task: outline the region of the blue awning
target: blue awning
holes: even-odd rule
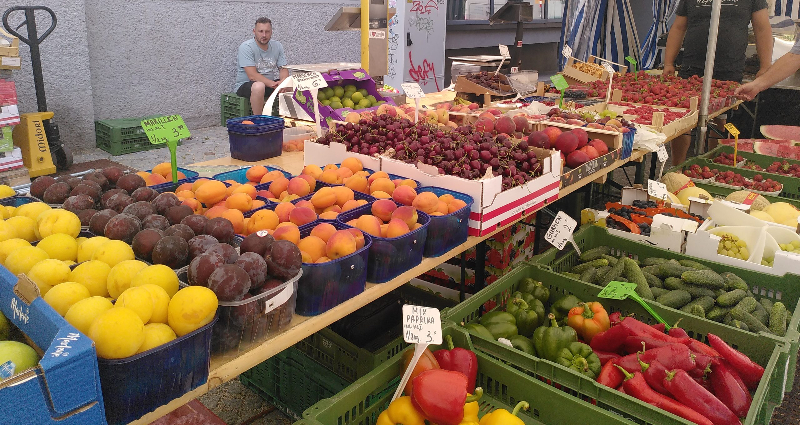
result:
[[[658,39],[670,29],[668,24],[676,12],[680,0],[653,0],[653,23],[650,28],[646,37],[641,46],[641,51],[642,57],[640,65],[640,69],[651,69],[655,64],[658,52],[657,45]]]
[[[562,21],[562,33],[559,52],[559,62],[562,70],[567,61],[560,53],[565,43],[571,47],[573,51],[572,56],[582,61],[586,61],[590,54],[616,63],[625,64],[625,56],[631,56],[640,62],[640,48],[634,19],[629,0],[566,0],[564,6],[564,11]]]

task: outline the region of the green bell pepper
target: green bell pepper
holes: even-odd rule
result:
[[[575,330],[568,326],[559,327],[552,313],[547,316],[550,320],[550,327],[544,326],[537,328],[534,332],[533,339],[534,347],[538,356],[541,358],[555,362],[559,356],[561,349],[566,347],[573,342],[577,342],[577,334]]]
[[[516,335],[509,339],[513,347],[514,348],[527,354],[534,356],[536,356],[534,345],[530,339],[522,335]]]
[[[599,359],[590,346],[586,344],[578,342],[574,342],[561,349],[556,362],[561,365],[578,372],[592,379],[596,379],[600,372],[602,367]]]
[[[534,298],[532,301],[533,305],[530,305],[520,298],[514,298],[510,300],[506,311],[514,315],[519,334],[527,337],[531,337],[536,328],[540,326],[544,321],[545,316],[544,311],[544,307],[540,301]]]
[[[513,299],[518,298],[523,300],[530,305],[531,305],[536,298],[531,294],[518,291],[516,291],[511,295],[511,299]]]
[[[568,316],[569,311],[580,303],[583,302],[574,295],[566,295],[553,303],[550,308],[550,312],[555,315],[555,319],[561,324],[565,323]]]
[[[549,289],[540,282],[530,278],[524,278],[520,283],[518,287],[518,291],[524,293],[528,293],[532,295],[543,303],[547,303],[549,299],[550,293]]]
[[[477,323],[470,323],[464,326],[467,331],[477,336],[490,340],[494,339],[493,335],[483,326]]]
[[[493,311],[483,315],[480,320],[480,324],[484,326],[492,335],[495,340],[499,338],[510,338],[511,336],[518,335],[518,330],[516,324],[516,318],[510,313],[503,311]]]

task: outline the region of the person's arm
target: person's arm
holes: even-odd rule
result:
[[[780,58],[761,75],[751,82],[738,87],[735,91],[735,95],[746,100],[751,100],[760,92],[785,79],[800,69],[800,54],[795,54],[790,52],[784,55]]]
[[[755,37],[757,53],[759,58],[760,67],[757,76],[762,75],[771,66],[772,62],[773,39],[771,26],[769,20],[768,9],[765,8],[752,13],[751,20]]]
[[[688,20],[687,16],[677,15],[668,34],[667,42],[665,50],[664,68],[663,73],[665,75],[675,75],[675,69],[674,62],[678,55],[688,27]]]

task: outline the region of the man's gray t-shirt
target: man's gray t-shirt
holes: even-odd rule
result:
[[[717,48],[716,49],[714,74],[739,74],[743,73],[746,56],[745,52],[748,42],[748,26],[751,19],[752,13],[767,8],[767,0],[722,0]],[[712,0],[681,0],[677,9],[677,16],[686,16],[688,20],[688,25],[683,44],[684,53],[683,60],[683,65],[702,69],[705,65]]]
[[[279,80],[279,68],[287,66],[287,62],[283,47],[278,41],[272,40],[269,41],[267,50],[262,50],[258,45],[255,39],[251,38],[240,45],[238,49],[238,70],[236,76],[235,85],[233,91],[237,91],[242,84],[250,81],[243,67],[251,66],[255,66],[258,72],[266,78],[275,81]]]

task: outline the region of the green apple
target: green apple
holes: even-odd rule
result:
[[[39,359],[35,350],[26,344],[14,341],[0,341],[0,370],[3,369],[3,364],[10,361],[16,368],[11,372],[12,376],[37,365]]]
[[[0,341],[6,340],[9,338],[10,330],[10,324],[6,317],[0,311]]]

